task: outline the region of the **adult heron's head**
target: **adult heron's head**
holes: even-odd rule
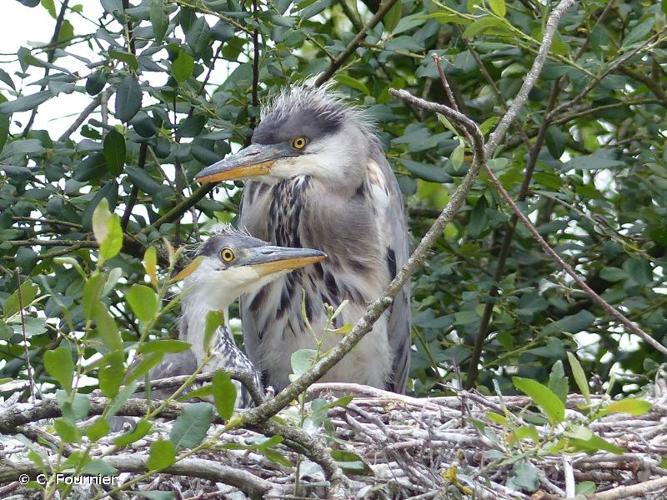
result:
[[[199,182],[207,182],[255,178],[263,182],[271,183],[299,175],[307,175],[323,181],[352,182],[361,175],[375,138],[360,111],[348,105],[328,88],[297,86],[283,91],[271,104],[262,110],[261,121],[253,135],[251,145],[202,170],[196,177]]]
[[[293,270],[321,261],[326,258],[326,254],[318,250],[303,248],[293,248],[274,246],[231,227],[225,227],[206,241],[198,250],[197,255],[202,257],[200,264],[184,281],[185,303],[206,309],[220,309],[226,307],[241,295],[255,291],[274,279]]]

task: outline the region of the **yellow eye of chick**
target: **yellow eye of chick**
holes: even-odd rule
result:
[[[306,137],[297,137],[292,140],[292,146],[296,149],[302,149],[306,146],[307,142],[308,142]]]
[[[223,262],[228,263],[234,260],[235,259],[235,255],[232,249],[228,248],[225,248],[221,250],[220,255]]]

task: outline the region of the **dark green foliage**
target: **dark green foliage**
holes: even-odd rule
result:
[[[315,76],[327,68],[372,16],[360,2],[350,20],[337,2],[261,2],[258,12],[249,11],[248,3],[225,1],[196,2],[197,8],[159,0],[132,2],[127,10],[120,0],[103,0],[107,21],[97,33],[67,33],[70,23],[61,28],[59,50],[50,55],[39,49],[23,48],[16,55],[23,72],[0,72],[0,377],[27,378],[15,269],[19,271],[29,349],[37,381],[55,381],[70,391],[74,353],[70,342],[92,322],[82,356],[105,355],[91,370],[106,395],[119,398],[126,353],[141,333],[135,318],[152,323],[151,340],[174,333],[178,307],[156,315],[160,307],[158,293],[144,282],[143,253],[151,244],[162,248],[158,258],[163,272],[169,257],[162,238],[176,247],[194,241],[198,232],[182,199],[194,195],[193,211],[201,225],[208,217],[231,222],[237,214],[240,191],[231,184],[219,187],[211,199],[191,181],[198,170],[228,154],[231,144],[246,144],[260,113],[253,89],[262,101],[284,86]],[[665,283],[667,236],[667,154],[665,150],[665,3],[580,2],[565,15],[541,77],[490,166],[558,253],[574,266],[592,288],[663,343],[667,342]],[[501,255],[512,215],[483,174],[458,217],[444,232],[424,269],[413,280],[414,339],[413,372],[416,394],[439,394],[445,382],[464,376],[479,329],[487,331],[477,385],[489,391],[495,378],[503,392],[513,392],[512,375],[541,382],[558,402],[581,381],[567,363],[556,370],[568,351],[577,351],[585,373],[604,383],[612,368],[626,370],[640,386],[649,381],[664,358],[641,344],[628,346],[622,329],[566,278],[520,225],[512,233],[504,262]],[[547,12],[539,2],[398,2],[334,74],[333,86],[372,115],[410,208],[412,234],[416,240],[429,228],[432,214],[442,208],[469,165],[470,151],[438,116],[411,109],[388,95],[389,88],[403,88],[434,101],[447,103],[432,55],[438,55],[461,110],[480,124],[487,137],[519,89],[538,49]],[[104,124],[98,108],[67,136],[28,127],[30,112],[70,91],[107,101],[110,123]],[[68,71],[83,34],[105,48],[82,74]],[[157,442],[151,456],[154,470],[169,465],[174,450],[170,442]],[[139,380],[170,349],[165,345],[149,353],[128,380]],[[214,385],[218,413],[231,416],[230,398],[216,388],[231,385],[221,374]],[[117,216],[100,221],[93,214],[102,199]],[[258,74],[253,75],[253,31],[260,35]],[[57,428],[64,440],[78,440],[69,423]],[[493,306],[488,328],[481,328],[486,304]],[[103,259],[105,273],[96,272],[97,259]],[[38,8],[38,1],[22,0],[23,5]],[[102,247],[95,254],[93,230]],[[18,85],[24,79],[45,87]],[[527,169],[532,173],[521,197]],[[531,475],[521,468],[516,477]]]

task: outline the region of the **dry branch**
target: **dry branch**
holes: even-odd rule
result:
[[[486,416],[490,408],[507,407],[517,416],[532,404],[527,397],[487,397],[461,390],[459,396],[417,399],[354,384],[317,384],[309,390],[330,402],[345,393],[355,396],[349,407],[335,407],[328,412],[332,433],[317,432],[310,438],[321,451],[333,448],[357,454],[371,474],[361,475],[349,470],[339,492],[343,498],[367,494],[380,482],[400,497],[417,496],[424,498],[445,497],[462,487],[471,488],[479,498],[528,498],[528,492],[514,491],[505,485],[512,473],[512,464],[501,459],[491,459],[491,452],[506,458],[521,455],[537,469],[540,482],[535,498],[555,498],[566,490],[567,476],[563,470],[563,454],[537,453],[531,446],[511,447],[508,443],[509,430],[489,421]],[[641,416],[608,415],[590,424],[590,428],[606,440],[632,452],[618,456],[603,452],[592,454],[579,453],[566,455],[575,481],[594,480],[598,490],[593,498],[633,498],[645,493],[657,499],[667,490],[667,471],[660,467],[661,455],[665,453],[664,430],[667,423],[667,404],[664,399],[653,399],[653,410]],[[293,492],[295,478],[293,469],[275,465],[258,453],[217,449],[205,451],[176,463],[159,475],[161,483],[178,484],[181,491],[194,491],[205,494],[219,491],[215,483],[225,483],[251,496],[261,494],[283,498]],[[120,471],[141,472],[145,470],[146,450],[157,436],[134,443],[131,448],[104,458],[100,455],[115,436],[109,436],[101,441],[91,458],[102,458]],[[25,459],[26,448],[17,442],[16,451],[6,445],[3,451],[6,460],[0,467],[0,483],[15,481],[19,473],[37,473],[33,464]],[[321,497],[324,493],[322,476],[312,475],[300,477],[304,497]],[[256,430],[240,429],[220,434],[219,443],[249,443],[258,436]],[[568,419],[579,422],[587,417],[577,407],[584,401],[579,395],[568,398]],[[301,450],[289,444],[294,435],[286,434],[284,443],[276,448],[294,464]],[[456,467],[458,486],[445,479],[452,467]],[[138,407],[132,400],[120,413],[135,413]],[[473,419],[485,423],[487,430],[482,434],[473,424]],[[151,479],[134,486],[140,490],[149,488]],[[160,424],[160,433],[169,433],[169,424]],[[0,421],[7,427],[6,411],[2,411]],[[23,413],[24,405],[18,405],[13,415]],[[545,436],[547,429],[537,426],[538,435]],[[91,414],[99,406],[91,397]],[[273,433],[274,429],[266,426],[260,433]],[[594,405],[600,403],[603,398],[593,396]],[[172,418],[176,416],[175,407],[169,409]],[[42,411],[39,416],[49,415]]]

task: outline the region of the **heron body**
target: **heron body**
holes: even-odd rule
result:
[[[315,332],[320,332],[324,351],[340,340],[340,333],[323,332],[326,320],[324,303],[337,307],[347,299],[348,303],[333,327],[356,323],[370,302],[378,298],[408,257],[408,235],[402,200],[397,181],[384,155],[380,142],[370,129],[361,112],[348,106],[327,89],[297,87],[282,94],[262,112],[262,119],[254,133],[251,146],[203,171],[197,176],[206,182],[238,177],[247,180],[242,203],[240,222],[252,235],[278,245],[296,247],[305,246],[319,249],[327,254],[327,260],[279,278],[260,289],[241,297],[241,312],[246,348],[251,359],[263,373],[267,383],[279,390],[287,386],[292,352],[304,348],[315,348],[316,342],[308,331],[300,309],[304,294],[307,319]],[[404,393],[409,369],[410,333],[409,289],[406,285],[389,309],[375,324],[371,332],[325,376],[322,380],[356,382]]]

